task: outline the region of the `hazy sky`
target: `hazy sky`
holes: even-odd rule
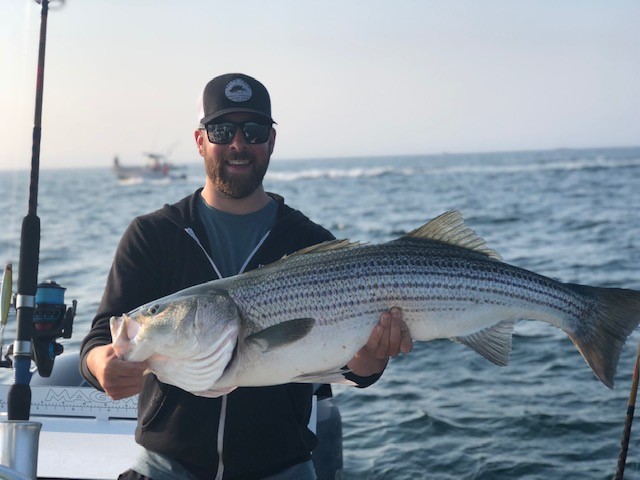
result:
[[[198,97],[206,81],[219,74],[238,71],[257,77],[270,89],[278,133],[274,158],[305,158],[584,147],[640,145],[640,3],[636,0],[322,0],[167,1],[163,0],[67,0],[63,8],[49,12],[43,112],[42,167],[109,166],[116,153],[124,164],[141,163],[143,150],[168,151],[175,162],[199,162],[192,135],[197,122]],[[0,169],[30,167],[40,13],[40,6],[31,0],[0,0]]]

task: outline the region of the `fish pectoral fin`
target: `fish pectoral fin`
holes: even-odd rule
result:
[[[452,338],[452,340],[466,345],[493,363],[500,366],[504,366],[508,365],[512,346],[512,340],[513,330],[517,320],[505,320],[479,331],[466,336]]]
[[[351,386],[358,385],[353,381],[348,379],[343,375],[350,371],[341,369],[340,370],[320,372],[316,372],[304,374],[294,377],[291,381],[295,383],[326,383],[339,384]]]
[[[266,328],[258,332],[248,336],[245,339],[247,343],[253,343],[261,346],[263,352],[275,349],[295,342],[305,337],[311,330],[315,324],[315,319],[311,318],[300,318],[286,321]]]

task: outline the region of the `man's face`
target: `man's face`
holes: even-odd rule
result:
[[[210,142],[206,131],[200,130],[196,132],[196,141],[200,155],[204,158],[206,174],[213,185],[215,190],[231,198],[240,199],[249,196],[261,185],[269,164],[270,156],[273,151],[275,140],[275,130],[271,128],[268,140],[263,143],[250,143],[246,140],[241,128],[237,128],[235,135],[229,144],[218,144]],[[242,113],[235,113],[216,119],[215,123],[225,122],[240,123],[250,122],[265,123],[265,120],[250,114]]]

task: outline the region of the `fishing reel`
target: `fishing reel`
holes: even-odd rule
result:
[[[55,357],[63,353],[64,349],[56,340],[60,338],[71,339],[73,322],[76,313],[77,301],[73,299],[71,308],[64,304],[64,293],[66,289],[54,281],[48,280],[37,285],[33,314],[31,334],[31,354],[41,377],[49,377],[52,371]],[[0,362],[0,367],[13,368],[14,345],[10,345],[4,357]],[[15,307],[15,295],[11,304]]]
[[[33,319],[32,339],[33,343],[33,357],[41,377],[49,377],[53,367],[55,357],[63,353],[64,347],[55,341],[60,338],[71,339],[73,322],[76,313],[77,301],[72,300],[72,306],[68,308],[64,301],[64,293],[66,289],[54,281],[48,280],[37,286]]]

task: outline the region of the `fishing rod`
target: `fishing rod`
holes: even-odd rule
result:
[[[628,403],[627,412],[621,444],[621,448],[618,460],[616,475],[613,480],[622,480],[624,477],[624,473],[632,424],[634,415],[640,372],[640,343],[638,346],[638,351],[635,362],[632,380],[632,384]]]
[[[38,290],[38,271],[40,248],[40,220],[37,214],[42,112],[47,23],[50,0],[35,0],[41,7],[41,14],[34,123],[32,139],[32,148],[28,211],[22,222],[18,275],[18,290],[15,302],[17,325],[16,337],[13,346],[14,382],[8,392],[7,404],[9,420],[29,420],[31,401],[31,390],[29,385],[31,377],[32,339],[38,330],[34,323],[38,318],[35,312],[37,305],[36,295]],[[62,4],[63,0],[57,2]]]

